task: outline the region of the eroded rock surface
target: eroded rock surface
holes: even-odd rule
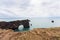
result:
[[[27,19],[25,20],[19,20],[7,22],[3,21],[0,22],[0,28],[3,29],[12,29],[13,30],[18,29],[19,26],[22,25],[25,27],[23,28],[30,28],[29,22],[31,21]]]

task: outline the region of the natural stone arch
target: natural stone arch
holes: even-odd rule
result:
[[[27,20],[20,20],[7,22],[2,21],[4,22],[0,22],[0,28],[5,29],[12,29],[13,30],[18,29],[19,26],[22,25],[25,27],[23,28],[30,28],[29,24],[30,20],[26,19]]]

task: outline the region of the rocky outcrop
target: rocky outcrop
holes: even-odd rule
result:
[[[11,29],[7,30],[0,29],[0,40],[60,40],[60,28],[36,28],[38,29],[34,29],[30,31],[20,32],[15,32],[12,30]]]
[[[26,19],[28,20],[20,20],[7,22],[4,21],[0,22],[0,28],[3,29],[12,29],[13,30],[18,29],[19,26],[22,25],[25,27],[23,28],[29,28],[30,26],[29,25],[29,21],[31,20]]]

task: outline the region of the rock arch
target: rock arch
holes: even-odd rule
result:
[[[3,29],[12,29],[13,30],[18,29],[19,26],[22,25],[25,27],[23,28],[30,28],[29,22],[31,21],[27,19],[25,20],[19,20],[7,22],[4,21],[0,22],[0,28]]]

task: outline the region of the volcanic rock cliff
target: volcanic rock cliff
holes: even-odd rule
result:
[[[29,22],[31,21],[27,19],[25,20],[19,20],[7,22],[5,21],[1,21],[0,24],[0,28],[3,29],[12,29],[13,30],[18,29],[19,26],[22,25],[25,27],[23,28],[30,28]]]

